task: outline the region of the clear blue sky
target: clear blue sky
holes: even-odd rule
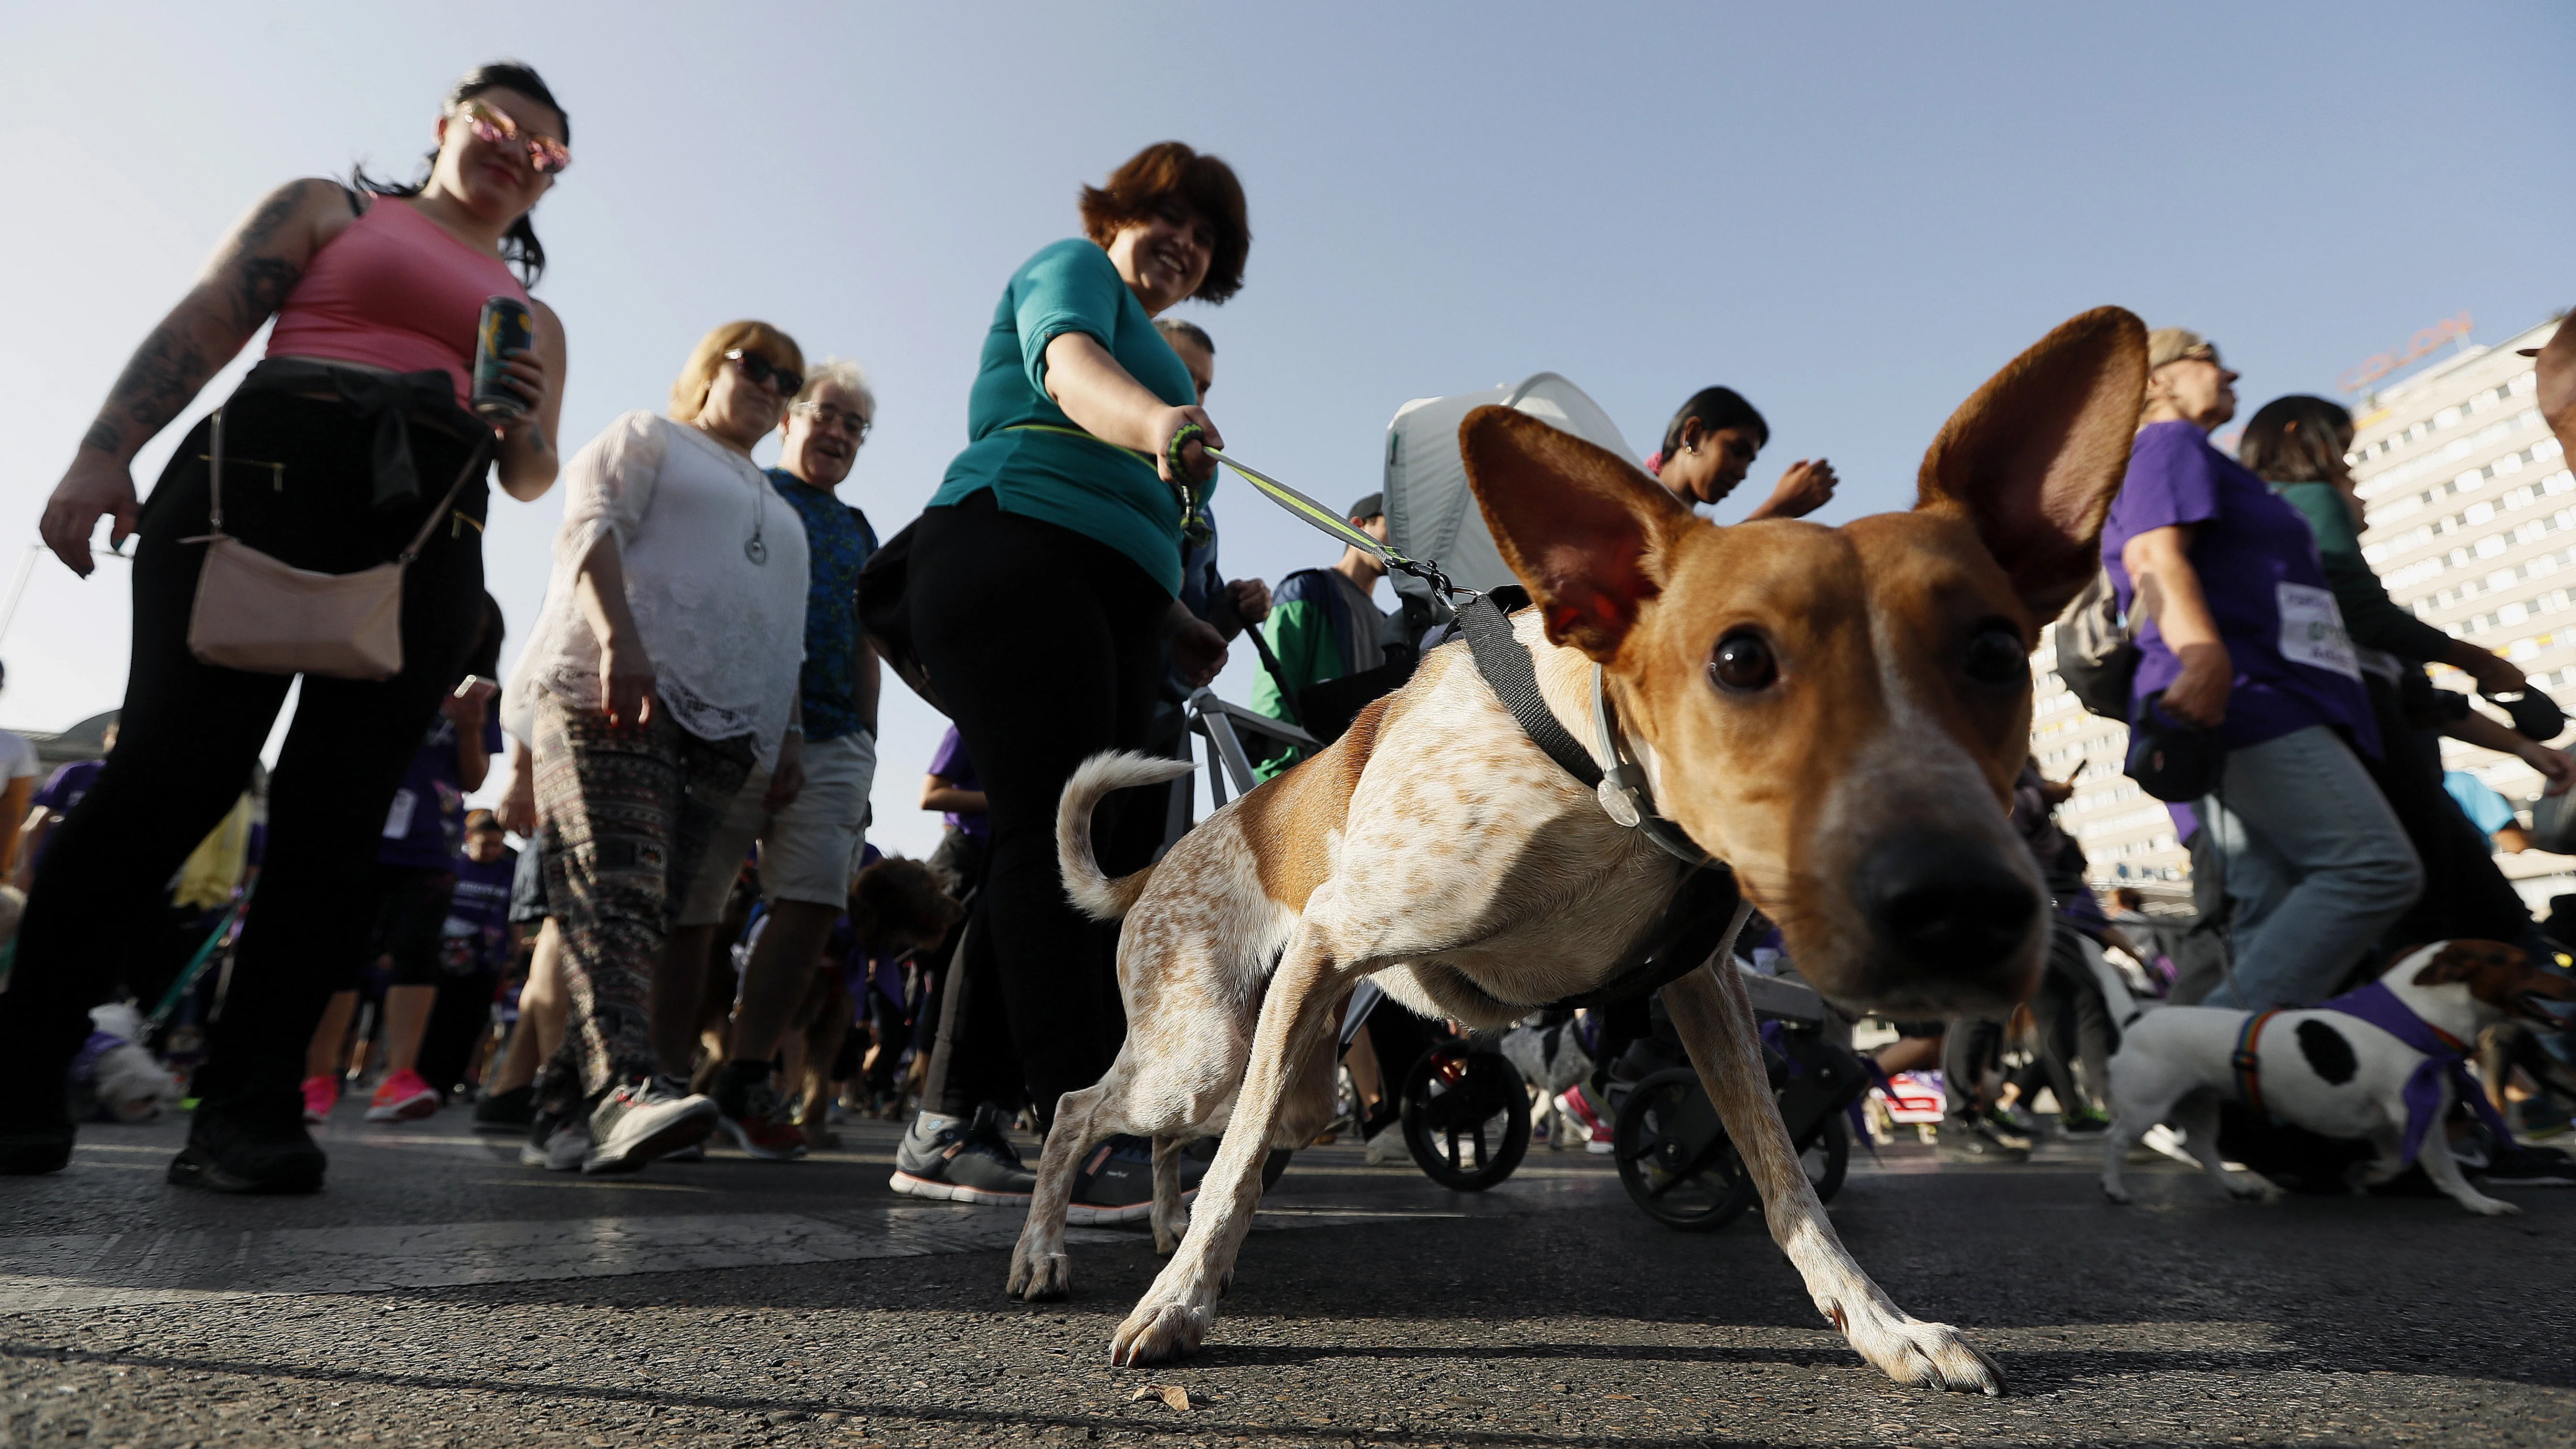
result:
[[[882,419],[845,492],[890,533],[917,510],[960,445],[975,351],[1004,277],[1034,248],[1074,231],[1073,195],[1144,143],[1174,136],[1227,157],[1243,176],[1256,235],[1243,293],[1226,308],[1184,307],[1220,345],[1212,411],[1243,456],[1335,503],[1377,487],[1384,425],[1402,402],[1560,370],[1596,396],[1643,452],[1690,390],[1721,381],[1749,393],[1775,428],[1748,492],[1793,458],[1829,455],[1848,483],[1829,520],[1905,505],[1919,453],[1953,405],[2053,322],[2102,302],[2213,334],[2256,402],[2288,390],[2328,391],[2342,370],[2463,309],[2493,341],[2576,301],[2576,204],[2562,153],[2576,126],[2576,10],[2563,4],[2072,7],[1384,6],[0,5],[0,184],[8,346],[0,349],[0,517],[22,541],[116,369],[230,224],[263,190],[298,174],[411,170],[446,84],[473,62],[515,54],[540,68],[572,114],[577,164],[536,217],[555,262],[540,292],[566,317],[571,357],[564,430],[576,444],[626,408],[658,406],[693,339],[716,321],[756,315],[873,370]],[[0,724],[55,729],[120,701],[128,619],[120,564],[85,584],[43,559],[0,652],[11,669]],[[914,798],[939,722],[909,697],[889,702],[877,839],[918,854],[936,839]],[[496,504],[486,558],[518,642],[542,592],[557,500]],[[1219,493],[1231,573],[1276,577],[1334,552],[1236,485]],[[1220,689],[1244,697],[1249,659],[1235,660]],[[179,428],[137,467],[148,488]]]

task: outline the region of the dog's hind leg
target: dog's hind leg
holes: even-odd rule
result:
[[[1169,1134],[1157,1134],[1153,1140],[1153,1202],[1151,1221],[1155,1250],[1158,1255],[1169,1256],[1176,1250],[1188,1224],[1188,1210],[1182,1199],[1180,1164],[1185,1139]]]
[[[1070,1267],[1064,1244],[1066,1215],[1080,1160],[1096,1142],[1120,1129],[1104,1107],[1118,1102],[1130,1078],[1129,1059],[1123,1050],[1099,1084],[1063,1095],[1042,1153],[1028,1215],[1013,1253],[1006,1285],[1007,1295],[1032,1302],[1064,1297],[1070,1289]]]
[[[1850,1256],[1823,1211],[1770,1093],[1751,1002],[1723,947],[1714,966],[1704,966],[1663,988],[1665,1003],[1729,1137],[1750,1166],[1773,1237],[1798,1270],[1815,1304],[1862,1356],[1897,1381],[2001,1395],[2002,1369],[1949,1325],[1916,1320],[1898,1308]]]
[[[1213,1319],[1216,1301],[1230,1284],[1234,1262],[1257,1205],[1268,1147],[1278,1129],[1294,1073],[1330,1025],[1331,1008],[1340,993],[1366,967],[1337,967],[1314,925],[1310,917],[1299,924],[1262,1000],[1247,1070],[1218,1153],[1204,1179],[1181,1246],[1112,1338],[1112,1362],[1124,1366],[1172,1360],[1197,1349]]]

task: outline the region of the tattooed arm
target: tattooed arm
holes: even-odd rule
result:
[[[45,542],[75,572],[86,577],[94,568],[89,539],[99,517],[113,515],[111,545],[118,546],[136,530],[137,502],[129,467],[138,450],[187,408],[209,378],[231,360],[292,292],[314,252],[353,218],[347,195],[335,181],[308,179],[289,183],[268,196],[228,235],[191,290],[146,338],[123,370],[44,511],[40,529]]]

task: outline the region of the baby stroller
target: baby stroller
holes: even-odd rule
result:
[[[1658,1222],[1681,1231],[1713,1231],[1735,1220],[1758,1201],[1757,1189],[1658,1001],[1653,1008],[1654,1031],[1631,1048],[1626,1064],[1644,1072],[1625,1088],[1614,1078],[1609,1097],[1616,1115],[1612,1144],[1623,1186],[1637,1206]],[[1739,971],[1761,1024],[1764,1059],[1783,1120],[1820,1200],[1830,1202],[1846,1178],[1854,1133],[1848,1112],[1870,1085],[1863,1061],[1828,1035],[1825,1003],[1814,990],[1794,981],[1758,974],[1729,960],[1718,966]]]

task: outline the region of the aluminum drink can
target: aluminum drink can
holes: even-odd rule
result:
[[[527,410],[526,398],[507,380],[506,362],[512,352],[533,347],[533,333],[528,305],[509,296],[496,295],[486,299],[478,320],[471,407],[477,415],[496,424],[518,420]]]

